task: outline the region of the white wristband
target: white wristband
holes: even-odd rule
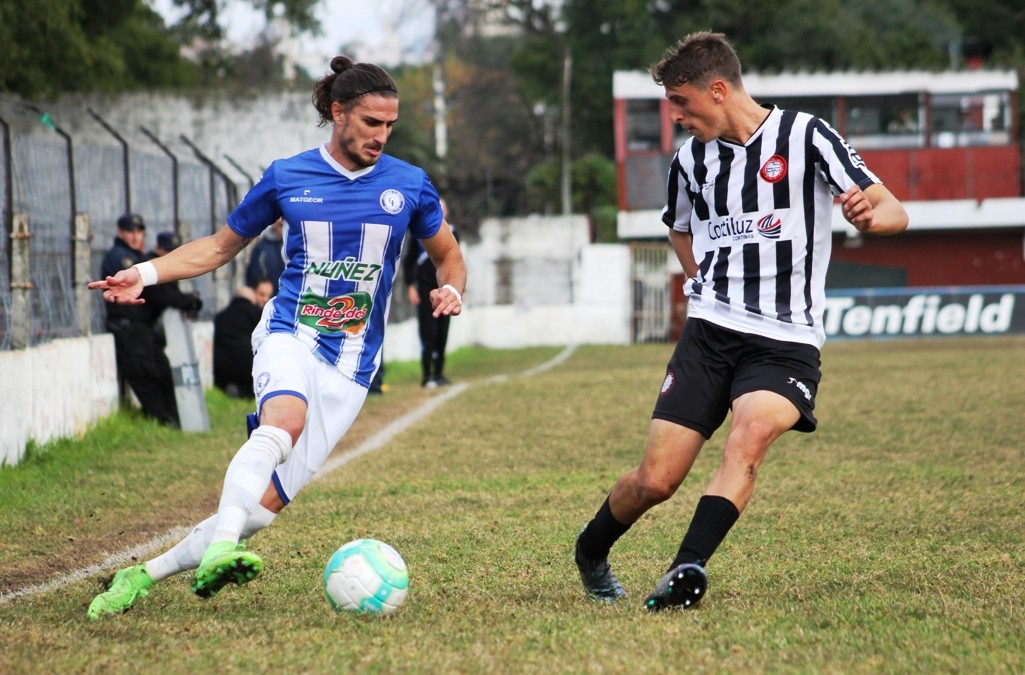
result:
[[[455,295],[460,305],[462,304],[462,300],[461,293],[457,290],[450,284],[444,284],[441,288],[449,289],[451,293]]]
[[[144,286],[151,286],[156,284],[158,280],[158,274],[155,267],[151,261],[146,261],[134,265],[142,281]]]

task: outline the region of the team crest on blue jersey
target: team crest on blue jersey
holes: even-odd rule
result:
[[[785,158],[777,154],[769,158],[760,170],[760,174],[764,180],[770,183],[775,183],[783,179],[787,173],[787,163]]]
[[[769,239],[777,239],[781,236],[782,224],[780,219],[776,218],[774,214],[769,214],[761,218],[757,221],[756,228],[759,234]]]
[[[404,196],[398,190],[388,189],[381,193],[380,198],[380,204],[383,210],[390,214],[398,214],[403,210],[404,204]]]

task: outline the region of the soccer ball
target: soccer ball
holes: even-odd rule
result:
[[[358,539],[345,544],[332,555],[325,568],[323,581],[325,596],[335,611],[349,611],[379,614],[390,614],[401,606],[407,595],[409,580],[406,564],[398,552],[386,543],[371,539]]]

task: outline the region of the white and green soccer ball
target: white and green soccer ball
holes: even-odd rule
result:
[[[348,611],[379,614],[390,614],[402,605],[407,595],[409,580],[406,564],[400,555],[392,546],[374,539],[358,539],[345,544],[332,555],[324,570],[324,590],[326,598],[336,611]]]

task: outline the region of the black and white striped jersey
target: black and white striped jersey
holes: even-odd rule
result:
[[[767,106],[768,118],[743,146],[717,139],[704,144],[690,137],[674,156],[669,172],[667,202],[661,215],[666,226],[692,235],[692,248],[699,270],[695,278],[687,279],[684,289],[688,299],[688,314],[729,328],[781,340],[805,343],[820,347],[826,339],[822,324],[825,300],[825,276],[831,249],[832,199],[856,184],[862,188],[880,182],[843,138],[824,121],[809,114]]]

